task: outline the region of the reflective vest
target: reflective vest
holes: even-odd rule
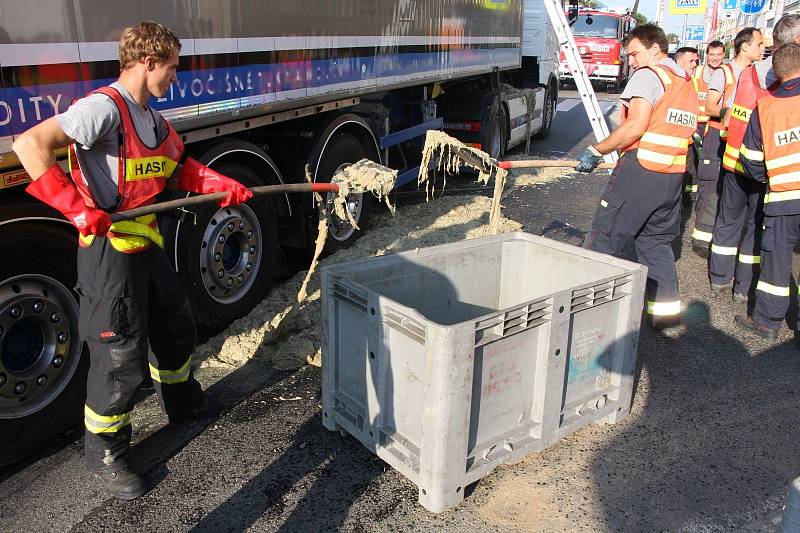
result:
[[[162,118],[169,135],[154,148],[146,146],[137,133],[125,99],[117,90],[111,87],[103,87],[94,92],[104,94],[111,98],[118,110],[120,116],[118,165],[118,189],[117,204],[113,210],[126,210],[154,203],[154,197],[164,190],[166,182],[177,166],[183,153],[183,144],[177,132]],[[158,230],[155,215],[147,215],[133,220],[112,223],[108,236],[111,244],[116,250],[126,253],[134,253],[146,249],[153,243],[163,247],[163,239]],[[75,145],[69,147],[69,165],[73,180],[88,206],[95,207],[91,187],[91,177],[82,173],[76,156]],[[94,236],[84,237],[79,238],[81,246],[90,246],[94,240]]]
[[[695,88],[698,94],[699,106],[698,123],[703,123],[708,121],[710,117],[708,115],[706,111],[706,104],[708,95],[709,87],[708,83],[704,79],[703,73],[706,66],[701,65],[696,68],[693,78]]]
[[[752,111],[759,100],[769,94],[768,90],[762,88],[756,69],[751,65],[744,70],[740,76],[737,87],[733,104],[728,112],[730,117],[728,128],[727,144],[723,155],[722,166],[729,171],[745,174],[739,159],[739,154],[745,133]]]
[[[683,174],[686,169],[686,156],[690,140],[696,130],[699,105],[695,89],[690,77],[679,77],[671,69],[653,65],[648,67],[657,74],[664,87],[665,93],[655,104],[649,123],[642,137],[623,150],[625,152],[637,149],[637,159],[643,167],[654,172]],[[623,121],[627,119],[627,106],[623,110]]]
[[[736,85],[737,81],[732,68],[729,64],[724,64],[720,66],[725,75],[725,84],[722,97],[723,106],[736,91]],[[709,117],[708,126],[715,129],[720,130],[720,138],[726,138],[728,134],[727,130],[718,117]]]
[[[768,190],[764,198],[765,210],[768,204],[800,200],[800,120],[796,111],[800,101],[800,97],[775,97],[768,93],[757,101],[763,144],[763,158],[768,178]],[[761,154],[753,151],[756,161]],[[745,154],[750,159],[751,153]]]

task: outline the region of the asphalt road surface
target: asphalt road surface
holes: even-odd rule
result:
[[[797,430],[800,426],[800,363],[790,330],[771,344],[736,331],[731,317],[745,308],[709,295],[705,262],[692,254],[687,235],[676,246],[687,328],[678,339],[665,339],[644,328],[640,336],[636,391],[631,415],[616,425],[586,427],[543,452],[502,467],[467,490],[465,501],[457,508],[435,516],[417,505],[417,489],[350,437],[326,431],[320,424],[320,372],[315,366],[284,374],[254,360],[208,388],[213,407],[201,421],[176,429],[157,427],[136,441],[137,466],[153,489],[132,503],[113,500],[82,468],[82,440],[78,437],[54,447],[23,464],[0,473],[0,531],[335,531],[733,531],[771,531],[784,503],[790,480],[800,475]],[[514,190],[504,198],[504,214],[524,224],[526,231],[573,243],[581,243],[608,173],[598,172],[590,175],[571,175],[553,182]],[[588,122],[574,92],[563,91],[550,139],[533,143],[530,153],[550,158],[574,158],[590,140]],[[614,113],[614,97],[600,94],[605,112]],[[136,410],[154,409],[152,396]],[[518,149],[511,157],[524,157]]]

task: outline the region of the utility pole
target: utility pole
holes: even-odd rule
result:
[[[663,14],[663,4],[664,0],[657,0],[656,10],[655,23],[656,25],[661,26]]]

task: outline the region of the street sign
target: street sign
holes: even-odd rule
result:
[[[687,15],[698,14],[702,15],[705,11],[706,7],[706,0],[669,0],[668,7],[668,11],[670,15]]]
[[[747,15],[753,15],[761,13],[767,5],[767,0],[739,0],[738,5],[741,12]]]
[[[701,25],[693,25],[689,26],[686,26],[684,37],[684,41],[696,41],[700,42],[703,41],[705,33],[705,28]]]
[[[737,0],[724,0],[723,3],[722,9],[725,10],[735,10],[737,7]]]

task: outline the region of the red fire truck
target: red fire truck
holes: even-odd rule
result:
[[[591,81],[605,85],[609,92],[618,92],[628,78],[629,69],[622,45],[623,38],[635,23],[634,19],[626,14],[620,14],[608,11],[588,10],[571,8],[568,13],[568,18],[579,52]],[[563,52],[560,54],[559,80],[562,84],[573,77]]]

